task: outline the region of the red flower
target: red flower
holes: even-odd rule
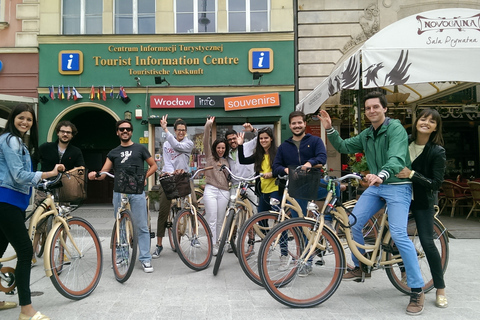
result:
[[[330,168],[329,171],[332,172],[334,171],[333,168]]]
[[[361,162],[362,160],[363,155],[364,157],[363,153],[356,153],[355,156],[356,162]]]
[[[344,171],[348,170],[348,165],[346,164],[342,164],[342,171]]]

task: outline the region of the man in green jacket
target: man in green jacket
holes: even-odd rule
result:
[[[328,138],[335,149],[341,153],[351,153],[364,152],[370,172],[365,178],[369,185],[359,199],[353,211],[353,215],[358,219],[352,230],[354,240],[360,244],[364,244],[362,229],[369,219],[384,206],[386,201],[388,209],[388,217],[390,232],[403,260],[407,276],[407,283],[412,290],[410,301],[406,311],[410,315],[418,315],[423,311],[424,301],[424,294],[422,289],[424,283],[419,266],[415,248],[407,233],[407,222],[412,193],[411,182],[407,179],[402,179],[395,176],[406,166],[411,166],[408,150],[408,136],[400,121],[386,117],[387,107],[386,97],[381,92],[369,92],[364,99],[365,113],[372,125],[354,137],[343,140],[332,126],[330,117],[325,110],[320,110],[320,117],[323,125],[327,131]],[[356,268],[344,275],[343,280],[360,280],[364,278],[357,258],[352,255]],[[354,223],[351,217],[350,223]],[[369,272],[366,276],[370,276]]]

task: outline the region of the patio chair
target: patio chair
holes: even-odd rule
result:
[[[451,181],[444,180],[442,184],[442,189],[445,196],[445,200],[441,210],[440,215],[442,213],[446,206],[450,204],[452,208],[451,213],[451,217],[453,217],[455,213],[456,208],[462,206],[458,204],[461,201],[467,201],[472,199],[472,195],[469,193],[469,189],[461,186]]]
[[[470,215],[474,212],[480,211],[480,182],[473,181],[469,181],[468,183],[472,197],[473,201],[473,204],[471,209],[466,218],[467,219],[468,219]],[[476,217],[476,212],[475,215]]]

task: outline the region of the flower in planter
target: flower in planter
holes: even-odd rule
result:
[[[355,153],[354,155],[350,155],[350,159],[349,163],[351,171],[361,173],[359,172],[364,172],[369,170],[365,155],[362,153]]]

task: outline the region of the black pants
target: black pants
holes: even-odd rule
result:
[[[17,262],[15,270],[15,276],[19,299],[19,304],[23,306],[31,304],[30,280],[31,266],[31,262],[33,254],[33,249],[31,240],[29,239],[28,232],[25,226],[25,212],[13,205],[1,202],[0,203],[0,257],[3,257],[9,243],[12,245],[17,255]]]
[[[161,185],[158,191],[160,196],[159,201],[160,206],[157,221],[157,237],[164,237],[166,232],[165,233],[166,227],[166,223],[168,219],[168,216],[170,212],[171,203],[172,201],[167,199],[166,195]]]
[[[412,210],[416,223],[419,237],[422,246],[426,255],[430,268],[431,273],[435,288],[440,289],[445,288],[445,284],[444,280],[442,267],[441,262],[441,258],[437,248],[435,245],[433,237],[434,233],[433,230],[434,222],[434,211],[433,206],[431,209],[419,210]]]

